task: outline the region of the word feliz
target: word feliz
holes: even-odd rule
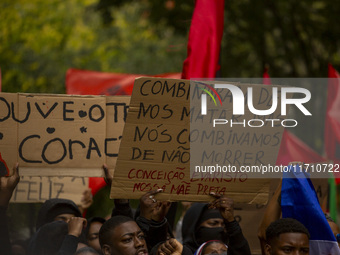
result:
[[[46,103],[42,103],[42,106],[36,102],[27,102],[24,116],[20,120],[16,113],[16,108],[14,102],[8,102],[6,98],[0,96],[0,122],[4,122],[11,117],[15,121],[22,124],[29,120],[31,113],[36,109],[43,119],[47,119],[50,115],[53,116],[54,112],[57,112],[57,108],[62,107],[61,111],[62,113],[62,121],[74,121],[77,116],[73,107],[76,102],[72,101],[54,102],[50,107],[46,107]],[[78,113],[79,117],[82,118],[88,116],[88,119],[93,122],[100,122],[105,118],[105,114],[106,110],[101,105],[97,104],[92,104],[85,110],[79,110]],[[113,114],[114,122],[119,122],[117,111],[122,108],[124,112],[124,122],[126,119],[128,107],[125,103],[109,102],[104,105],[107,107],[114,107],[115,114]],[[47,110],[43,111],[45,107]]]

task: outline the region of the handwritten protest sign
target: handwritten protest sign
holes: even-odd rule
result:
[[[268,179],[251,179],[245,174],[241,175],[227,173],[222,175],[212,175],[206,172],[191,173],[193,153],[197,157],[195,149],[205,146],[201,141],[206,135],[208,139],[213,136],[208,133],[198,135],[202,139],[197,139],[198,143],[193,142],[193,131],[192,126],[194,122],[202,126],[206,125],[196,122],[202,119],[199,115],[199,106],[190,104],[190,100],[196,94],[189,90],[196,89],[186,80],[181,80],[154,78],[140,78],[135,81],[129,112],[123,134],[124,139],[121,144],[111,192],[111,198],[140,198],[145,192],[160,188],[164,190],[163,194],[158,194],[157,198],[166,200],[177,201],[183,200],[192,201],[203,201],[212,200],[208,193],[213,192],[227,195],[238,202],[266,204],[268,198],[269,184]],[[264,127],[255,139],[259,139],[258,144],[229,143],[224,145],[233,153],[233,164],[241,157],[250,164],[257,163],[261,159],[262,163],[275,165],[277,155],[283,131],[283,127]],[[238,136],[242,136],[242,132],[250,139],[247,133],[260,131],[236,128],[231,130]],[[223,103],[228,105],[227,109],[232,109],[232,99],[226,94]],[[263,104],[269,104],[270,97]],[[217,136],[211,141],[219,141]],[[255,102],[259,100],[257,92]],[[266,90],[264,86],[258,88]],[[267,143],[270,137],[271,142]],[[255,153],[251,157],[250,153]],[[243,139],[238,137],[237,140]]]
[[[106,163],[110,168],[114,169],[116,165],[119,149],[120,143],[122,139],[122,136],[126,118],[127,116],[129,105],[130,100],[130,96],[110,96],[106,98],[106,112],[107,116],[106,131],[105,150],[106,158]]]
[[[1,156],[0,169],[3,175],[9,173],[15,162],[19,162],[20,168],[20,175],[31,176],[103,176],[102,165],[106,162],[111,170],[115,167],[123,127],[127,112],[130,97],[118,96],[107,97],[103,96],[82,96],[0,93],[0,152]]]
[[[73,200],[76,204],[80,204],[83,192],[88,189],[88,185],[89,181],[87,177],[39,177],[23,176],[14,191],[10,203],[30,203],[43,202],[46,200],[53,198],[61,198]]]
[[[10,115],[18,116],[18,109],[9,108],[13,105],[18,105],[18,99],[17,94],[6,94],[6,97],[0,97],[0,105],[1,103],[0,112],[1,110],[0,119],[0,147],[0,176],[7,175],[17,161],[18,152],[17,148],[18,138],[17,136],[18,132],[18,127],[16,122],[14,118],[10,118]]]

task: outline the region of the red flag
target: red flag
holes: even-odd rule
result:
[[[268,71],[268,67],[265,67],[263,75],[263,84],[267,85],[271,85],[271,82],[270,77]]]
[[[199,78],[214,78],[217,72],[220,68],[218,64],[220,51],[220,47],[223,33],[224,15],[224,0],[196,0],[189,35],[187,50],[187,57],[183,64],[182,79]]]
[[[106,182],[105,182],[104,178],[100,177],[90,177],[89,180],[89,187],[91,190],[91,192],[93,196],[102,188],[106,186]]]
[[[328,77],[330,78],[328,82],[328,87],[327,106],[325,124],[325,131],[324,135],[325,143],[325,149],[328,159],[334,160],[334,163],[340,164],[340,76],[339,74],[330,63],[328,66]],[[335,174],[337,178],[336,181],[338,185],[340,182],[340,178]]]
[[[139,77],[144,76],[149,76],[151,75],[131,74],[109,73],[93,71],[73,69],[68,69],[66,76],[66,90],[67,94],[90,95],[131,95],[133,88],[134,80]],[[153,77],[160,77],[173,78],[177,79],[180,78],[181,73],[169,73],[165,74],[153,75]]]
[[[291,162],[297,161],[306,163],[321,162],[327,161],[321,156],[313,150],[303,142],[297,137],[290,132],[285,130],[282,137],[279,153],[277,158],[276,165],[287,165]]]
[[[277,159],[276,161],[276,165],[287,165],[291,162],[297,161],[306,163],[321,162],[327,160],[321,156],[293,134],[287,130],[284,130]],[[268,68],[265,68],[263,75],[263,84],[269,85],[271,84],[270,77],[268,73]]]

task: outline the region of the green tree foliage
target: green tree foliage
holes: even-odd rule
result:
[[[0,67],[2,71],[3,91],[10,92],[33,92],[64,93],[64,80],[67,69],[76,68],[112,72],[151,74],[166,72],[180,72],[186,49],[185,38],[176,35],[173,28],[165,26],[161,23],[153,23],[148,19],[150,6],[147,2],[132,2],[117,8],[110,8],[106,10],[115,18],[110,22],[103,23],[101,17],[104,12],[99,11],[97,2],[92,0],[60,1],[55,0],[47,1],[35,0],[31,1],[13,0],[5,0],[0,3],[1,18],[0,23]]]
[[[102,71],[153,74],[165,72],[180,71],[186,55],[187,36],[194,7],[194,0],[146,0],[142,1],[130,0],[109,0],[41,1],[5,0],[0,2],[0,66],[3,78],[3,90],[14,92],[42,92],[63,93],[65,72],[69,67]],[[340,28],[337,24],[337,14],[340,10],[340,2],[313,0],[298,1],[250,0],[225,1],[225,28],[221,51],[222,77],[261,77],[265,65],[269,66],[270,75],[274,77],[327,77],[327,62],[333,63],[336,67],[340,66],[339,41]]]
[[[2,71],[3,91],[14,92],[36,92],[63,93],[66,69],[75,68],[112,72],[151,74],[167,72],[180,72],[186,55],[186,45],[194,4],[194,0],[145,0],[141,1],[131,0],[104,0],[44,1],[2,0],[0,4],[0,67]],[[265,66],[269,66],[269,74],[273,77],[327,77],[327,64],[332,63],[339,71],[340,65],[340,28],[337,24],[340,10],[340,2],[328,0],[281,1],[269,0],[247,0],[235,1],[225,0],[225,26],[221,49],[221,77],[261,77]],[[308,143],[321,152],[323,127],[311,122],[307,124],[316,126],[311,131],[297,130],[298,134],[307,138]],[[314,104],[311,110],[318,116],[324,116],[326,89],[319,86],[311,89],[313,94],[318,96],[321,101]],[[323,124],[323,118],[318,121]]]

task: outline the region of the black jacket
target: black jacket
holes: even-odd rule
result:
[[[37,232],[33,236],[30,241],[29,247],[27,253],[29,255],[73,255],[76,251],[79,240],[79,238],[72,235],[68,235],[68,224],[63,221],[53,221],[55,222],[48,223],[39,228]]]
[[[148,248],[149,251],[156,245],[159,243],[167,240],[168,228],[168,223],[166,218],[161,222],[157,222],[152,220],[148,220],[143,217],[139,216],[138,218],[137,216],[136,222],[146,236],[146,241]]]
[[[189,248],[193,253],[198,249],[201,244],[197,243],[196,236],[196,230],[198,226],[196,226],[204,210],[207,209],[207,204],[201,203],[194,203],[188,210],[185,215],[183,219],[182,231],[183,243],[184,246]],[[228,254],[233,255],[251,255],[249,244],[243,235],[242,231],[237,221],[229,222],[225,221],[225,226],[227,233],[227,240],[221,240],[228,245]]]
[[[8,229],[8,220],[6,212],[8,207],[0,206],[0,249],[0,254],[12,255],[11,248],[11,246]]]

